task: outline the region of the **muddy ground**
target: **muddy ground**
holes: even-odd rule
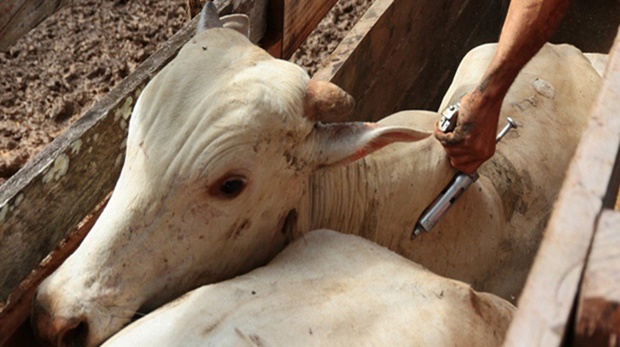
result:
[[[0,185],[14,174],[31,158],[76,120],[96,102],[130,73],[188,21],[184,0],[110,0],[106,1],[84,0],[74,0],[72,4],[62,9],[17,42],[8,52],[0,53]],[[312,73],[329,54],[370,4],[373,0],[341,0],[328,15],[294,57],[294,61],[307,68]]]

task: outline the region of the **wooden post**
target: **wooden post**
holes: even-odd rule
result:
[[[44,20],[70,1],[71,0],[2,0],[0,3],[0,51],[5,51],[24,35],[39,24]]]
[[[504,346],[540,346],[548,347],[559,346],[565,338],[569,318],[576,298],[589,247],[599,218],[604,207],[613,207],[613,202],[618,191],[618,178],[620,139],[620,118],[617,113],[620,106],[620,36],[618,36],[611,53],[602,88],[591,113],[591,118],[570,165],[557,202],[547,227],[542,243],[518,304],[518,309],[508,332]],[[618,263],[614,263],[615,268],[619,270]]]
[[[604,211],[600,218],[584,274],[580,292],[576,319],[575,346],[620,346],[620,213],[611,211]],[[599,102],[595,111],[600,114],[599,118],[604,120],[600,127],[606,127],[607,133],[600,132],[600,141],[605,143],[605,157],[596,151],[592,151],[591,155],[606,159],[605,166],[591,167],[592,171],[610,170],[610,166],[614,163],[611,159],[615,159],[615,181],[603,198],[603,205],[607,208],[613,208],[618,192],[618,184],[620,165],[620,118],[618,110],[620,109],[620,33],[615,43],[606,72],[604,84]]]
[[[351,120],[375,121],[401,109],[436,109],[448,87],[462,57],[472,48],[482,43],[492,41],[498,37],[502,21],[502,2],[467,1],[463,2],[428,0],[376,0],[332,55],[324,68],[317,72],[313,78],[321,80],[331,80],[352,95],[357,101]]]
[[[615,347],[620,346],[620,213],[615,211],[607,210],[601,216],[588,260],[581,288],[576,321],[576,328],[573,346],[596,346]]]
[[[58,246],[36,267],[29,274],[10,294],[0,310],[0,346],[18,345],[17,343],[13,344],[9,340],[22,323],[27,321],[31,311],[31,306],[36,290],[41,282],[58,268],[70,254],[74,252],[94,225],[107,203],[107,198],[104,202],[98,205],[93,213],[86,217],[74,230],[70,231]]]
[[[276,57],[284,59],[289,59],[297,49],[306,39],[312,31],[338,0],[270,0],[268,5],[267,26],[267,31],[265,36],[264,47],[269,53]]]

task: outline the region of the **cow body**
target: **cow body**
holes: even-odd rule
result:
[[[510,303],[493,295],[477,293],[464,283],[440,277],[402,257],[362,238],[326,230],[318,230],[310,233],[290,245],[266,266],[230,280],[202,287],[159,309],[134,323],[109,340],[104,347],[123,346],[258,346],[315,345],[346,346],[500,346],[515,308]]]
[[[417,219],[424,210],[450,181],[454,173],[440,144],[433,137],[413,143],[397,143],[344,168],[336,167],[316,173],[309,178],[305,203],[300,208],[299,233],[322,227],[360,235],[387,247],[427,267],[438,274],[470,283],[477,289],[491,292],[512,300],[517,297],[526,277],[568,165],[587,122],[588,111],[598,91],[600,78],[580,51],[569,45],[546,45],[517,78],[505,99],[499,123],[502,127],[510,116],[519,124],[498,145],[496,154],[479,169],[480,179],[469,188],[431,232],[410,242],[409,237]],[[494,53],[495,45],[485,45],[475,49],[464,58],[442,104],[442,108],[458,100],[463,93],[473,88]],[[381,120],[380,125],[403,125],[431,131],[439,117],[434,113],[419,111],[403,111]]]
[[[151,81],[140,96],[130,121],[126,160],[115,191],[96,225],[76,252],[40,287],[35,301],[34,322],[42,336],[59,344],[78,330],[88,332],[79,336],[80,344],[96,345],[128,323],[136,311],[150,310],[198,286],[228,279],[267,263],[291,241],[314,229],[327,228],[365,237],[431,269],[438,274],[459,279],[506,298],[516,297],[522,286],[565,171],[586,122],[587,112],[599,87],[600,77],[579,51],[571,47],[546,45],[516,80],[503,105],[502,119],[511,115],[521,126],[502,141],[494,158],[481,169],[481,179],[469,189],[431,233],[411,241],[409,237],[419,215],[455,174],[438,142],[428,136],[438,118],[435,112],[415,111],[400,112],[376,124],[360,123],[325,124],[317,122],[325,112],[339,109],[339,102],[321,102],[321,95],[340,96],[333,88],[315,88],[302,68],[273,58],[233,30],[217,28],[199,32],[180,52],[178,56]],[[483,46],[466,56],[444,101],[444,106],[474,86],[493,53],[494,46]],[[375,154],[371,153],[393,143]]]

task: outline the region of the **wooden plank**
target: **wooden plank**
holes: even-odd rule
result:
[[[281,57],[288,60],[292,55],[325,16],[328,12],[338,0],[282,0],[284,5],[283,14],[283,21],[282,25],[283,31],[282,52]]]
[[[416,6],[424,6],[424,10],[416,13],[413,19],[411,31],[398,48],[398,54],[393,54],[387,62],[381,73],[375,80],[372,93],[368,93],[360,105],[377,116],[380,110],[374,111],[383,102],[386,108],[390,106],[394,107],[391,112],[406,109],[414,109],[437,110],[446,91],[449,87],[460,62],[467,52],[480,44],[495,41],[499,35],[503,20],[502,2],[497,1],[489,2],[473,1],[447,2],[443,4],[433,1],[423,4],[416,2]],[[440,28],[432,24],[438,18],[443,18]],[[402,81],[400,86],[392,82],[396,80]],[[431,4],[438,7],[430,9]],[[433,34],[433,40],[427,39]]]
[[[267,24],[265,36],[260,44],[268,53],[277,58],[282,58],[283,25],[284,21],[284,0],[270,0],[267,5],[266,26]]]
[[[504,346],[541,346],[550,347],[560,345],[564,338],[570,316],[576,297],[587,253],[593,236],[595,226],[603,207],[613,207],[613,199],[609,198],[618,192],[616,176],[619,163],[618,159],[620,139],[620,118],[617,111],[620,106],[620,36],[618,36],[611,53],[602,88],[591,113],[591,118],[571,163],[535,261],[518,304],[518,309],[506,338]]]
[[[327,65],[317,72],[313,78],[321,80],[331,80],[351,94],[358,101],[352,119],[371,121],[380,119],[397,110],[414,108],[431,109],[438,107],[462,56],[469,50],[479,44],[497,38],[501,27],[503,8],[503,2],[464,1],[460,2],[428,0],[411,1],[401,0],[376,0],[331,56]],[[438,20],[443,25],[437,26]]]
[[[69,2],[69,0],[49,0],[45,1],[35,0],[4,0],[0,2],[0,51],[5,51],[24,35],[39,24],[44,20]]]
[[[508,7],[509,0],[488,2],[473,1],[461,2],[460,6],[450,3],[449,13],[440,15],[454,16],[454,20],[445,20],[444,30],[438,31],[434,40],[428,40],[423,34],[414,41],[409,40],[405,51],[415,52],[415,65],[408,63],[419,68],[408,78],[412,81],[409,88],[398,103],[398,110],[407,109],[414,109],[437,110],[452,81],[458,67],[463,57],[472,49],[484,43],[496,42],[499,36]],[[388,66],[397,66],[406,64],[406,61],[392,63]],[[415,27],[414,32],[418,32],[425,29]],[[433,35],[426,28],[425,35]],[[398,69],[396,69],[393,75],[398,76]],[[430,20],[427,26],[432,26]]]
[[[372,114],[362,114],[360,103],[375,78],[374,74],[379,71],[406,33],[408,24],[405,16],[394,16],[397,12],[398,0],[375,0],[370,7],[346,36],[328,59],[327,64],[316,72],[312,79],[330,81],[338,85],[352,95],[356,102],[356,106],[349,120],[369,121],[375,118]],[[409,13],[412,7],[406,3],[403,12]]]
[[[620,212],[607,210],[602,213],[592,245],[582,284],[576,321],[576,329],[574,341],[574,346],[620,346]]]
[[[71,253],[75,251],[89,231],[91,230],[104,208],[111,194],[109,194],[105,200],[95,208],[95,211],[84,219],[75,229],[68,233],[59,245],[10,293],[6,302],[0,304],[0,346],[9,345],[19,345],[15,343],[11,343],[10,338],[20,326],[27,321],[31,311],[31,306],[36,289],[43,280],[57,269]]]

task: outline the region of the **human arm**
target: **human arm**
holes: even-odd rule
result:
[[[472,173],[495,152],[495,141],[501,104],[508,90],[522,68],[539,50],[554,32],[568,5],[568,0],[512,0],[507,15],[494,56],[476,88],[461,99],[461,105],[457,118],[456,128],[452,132],[444,133],[435,127],[435,137],[441,142],[450,158],[451,165],[457,169],[468,174]]]

